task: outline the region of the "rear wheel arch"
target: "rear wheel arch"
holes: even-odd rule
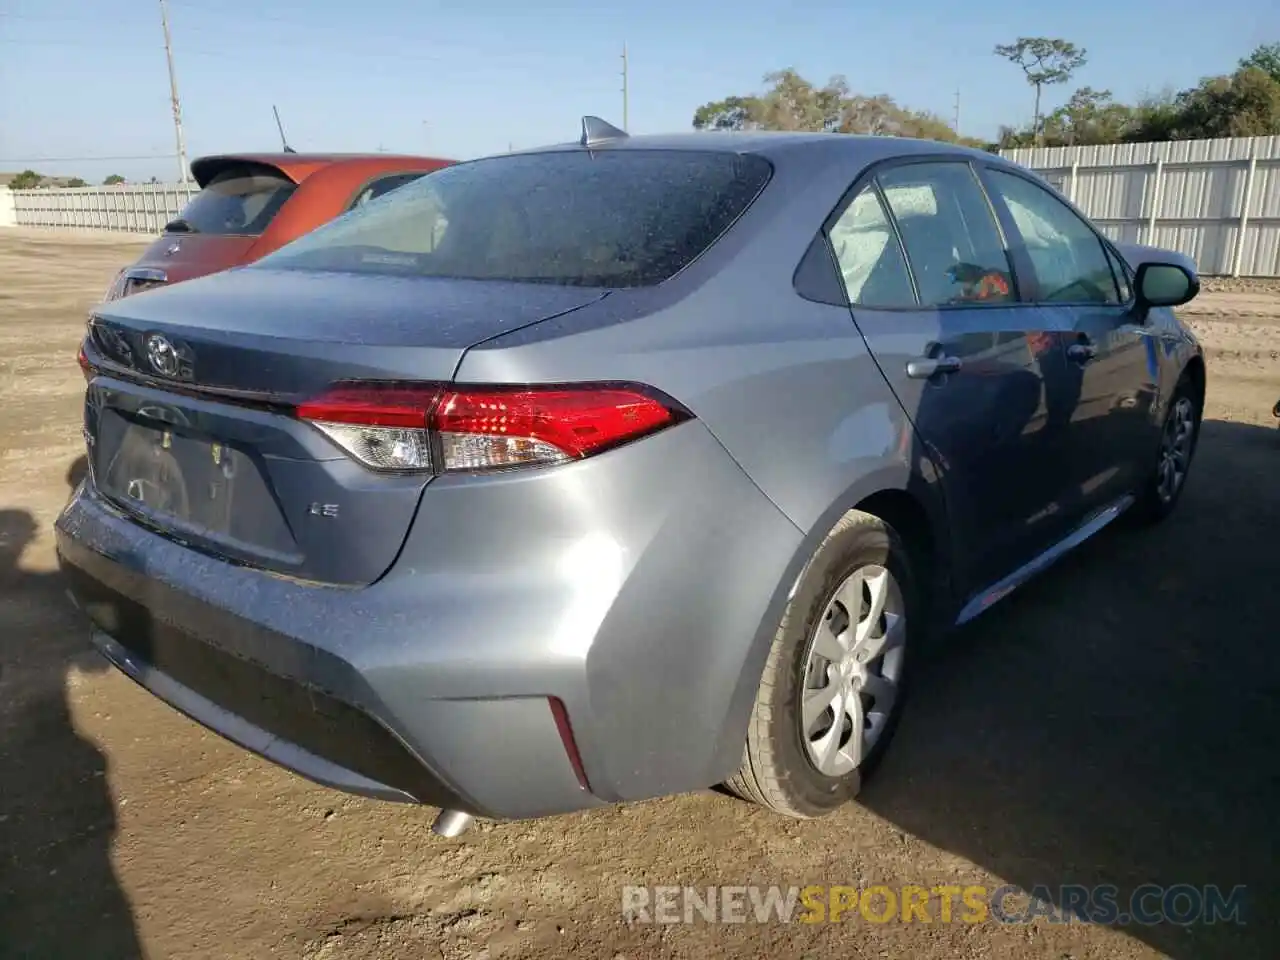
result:
[[[1180,379],[1188,380],[1195,391],[1198,402],[1202,409],[1206,395],[1207,377],[1206,367],[1202,356],[1197,354],[1191,357],[1184,366]]]
[[[874,516],[888,524],[905,541],[914,563],[925,565],[918,573],[927,573],[929,580],[922,579],[922,589],[928,589],[939,576],[947,577],[951,566],[952,544],[948,531],[945,505],[941,489],[916,472],[910,472],[898,464],[862,478],[824,511],[810,527],[798,552],[798,562],[794,562],[787,587],[791,589],[817,550],[848,514],[856,511]]]
[[[935,605],[939,598],[944,605],[950,602],[950,593],[933,596],[935,588],[949,584],[950,545],[940,495],[932,503],[906,487],[904,483],[870,486],[865,479],[828,507],[805,536],[785,570],[758,631],[749,656],[744,663],[728,721],[722,732],[718,754],[723,763],[739,764],[752,708],[765,668],[767,657],[779,624],[795,592],[818,550],[851,514],[868,514],[884,522],[902,539],[915,566],[921,595],[935,615],[940,608]]]
[[[722,782],[729,792],[788,816],[805,818],[824,814],[857,795],[863,778],[875,768],[897,725],[906,688],[900,662],[911,642],[905,632],[893,643],[899,663],[894,672],[863,678],[868,693],[875,678],[883,688],[888,677],[887,719],[877,739],[866,743],[850,762],[857,765],[843,772],[816,765],[806,748],[809,724],[824,722],[822,716],[807,716],[810,687],[816,625],[831,620],[842,584],[862,570],[873,570],[877,579],[887,578],[897,606],[891,617],[904,617],[901,630],[920,631],[912,612],[922,610],[914,560],[899,532],[889,521],[856,506],[842,513],[801,567],[773,629],[766,660],[754,685],[754,699],[740,739],[739,770]],[[851,714],[854,726],[841,733],[847,699],[833,700],[835,715],[827,732],[817,731],[819,739],[837,736],[842,752],[844,737],[862,738],[867,707],[861,680],[847,680],[863,705]],[[867,502],[911,525],[916,508],[896,497],[882,495]],[[858,667],[848,661],[854,656],[876,670],[851,644],[840,658],[840,672],[832,675],[832,662],[823,666],[828,684],[838,684]],[[856,605],[839,607],[839,611],[857,621]],[[882,628],[884,639],[892,636],[891,618]],[[873,706],[882,703],[882,693],[874,693]],[[874,624],[880,615],[873,612],[865,624]],[[825,648],[819,658],[832,658]]]
[[[895,530],[910,553],[923,583],[928,583],[940,571],[942,559],[939,555],[939,538],[934,527],[934,519],[924,505],[909,491],[898,489],[886,489],[871,495],[858,502],[853,509],[879,518]]]

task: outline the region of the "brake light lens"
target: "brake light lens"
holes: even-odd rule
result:
[[[432,385],[346,384],[296,408],[299,417],[313,424],[358,461],[373,469],[398,471],[471,472],[560,463],[581,459],[645,436],[688,418],[688,413],[644,386],[587,384],[550,387],[533,386],[461,389]]]
[[[435,407],[441,391],[435,387],[353,385],[337,387],[316,400],[297,407],[298,417],[308,421],[365,466],[375,470],[426,471],[433,468],[428,417]]]
[[[82,340],[78,349],[77,361],[79,366],[86,381],[91,380],[95,372],[93,367],[87,356],[85,349],[84,343]]]
[[[433,425],[440,434],[444,465],[450,470],[476,470],[581,459],[671,424],[675,412],[657,399],[633,388],[598,387],[558,389],[527,388],[518,390],[446,392],[436,411]]]

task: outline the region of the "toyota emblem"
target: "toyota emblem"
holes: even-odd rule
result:
[[[156,372],[166,377],[175,377],[178,373],[180,368],[178,352],[172,343],[162,335],[154,334],[147,338],[146,343],[147,356],[151,366]]]

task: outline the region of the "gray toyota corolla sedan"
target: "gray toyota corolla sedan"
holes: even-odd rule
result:
[[[590,117],[580,142],[460,164],[428,175],[243,268],[98,306],[79,357],[87,379],[84,426],[91,471],[56,524],[61,562],[100,652],[140,685],[218,733],[323,785],[442,808],[436,831],[457,834],[474,817],[529,818],[726,784],[736,793],[789,816],[817,816],[852,798],[891,740],[916,652],[928,637],[975,616],[1119,516],[1158,521],[1178,502],[1196,444],[1206,383],[1201,347],[1170,311],[1199,292],[1194,265],[1179,253],[1115,245],[1034,174],[992,155],[932,142],[819,134],[700,134],[632,138]]]

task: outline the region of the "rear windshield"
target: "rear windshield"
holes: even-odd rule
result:
[[[191,200],[178,219],[166,228],[168,232],[188,232],[219,235],[256,236],[261,234],[296,188],[295,184],[283,175],[262,171],[242,169],[222,172],[212,180]]]
[[[366,204],[258,262],[260,267],[341,271],[608,287],[644,286],[663,282],[701,254],[743,213],[769,180],[772,166],[761,157],[733,153],[629,150],[600,152],[570,151],[495,157],[444,168]]]

